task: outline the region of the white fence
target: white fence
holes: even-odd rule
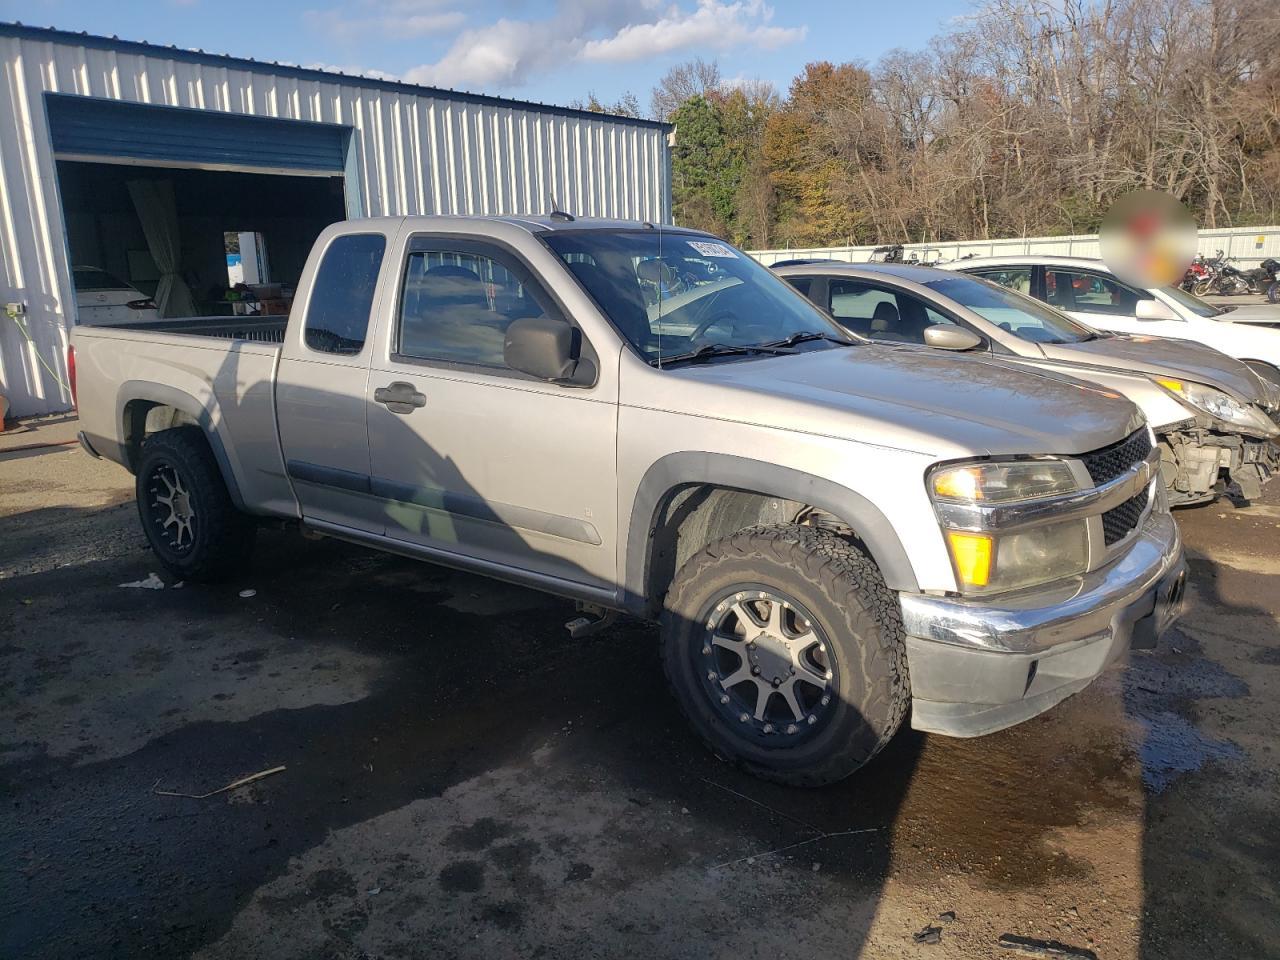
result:
[[[951,260],[970,255],[984,256],[1034,254],[1100,257],[1098,235],[1086,235],[930,243],[904,244],[905,256],[909,259],[913,251],[923,261]],[[1221,249],[1240,264],[1251,267],[1270,257],[1280,259],[1280,226],[1200,230],[1199,251],[1209,257]],[[817,248],[797,248],[750,251],[751,255],[766,265],[791,258],[818,258],[852,262],[867,262],[876,245]]]

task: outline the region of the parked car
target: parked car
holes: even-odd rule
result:
[[[1280,447],[1273,441],[1280,436],[1280,389],[1256,376],[1246,365],[1199,344],[1155,338],[1102,334],[1032,299],[974,276],[897,264],[825,265],[787,267],[776,271],[853,333],[878,340],[980,351],[1044,369],[1068,373],[1121,392],[1141,408],[1158,436],[1163,479],[1173,506],[1209,501],[1235,483],[1244,497],[1252,500],[1280,466]],[[1067,280],[1081,285],[1081,296],[1096,279],[1090,276]]]
[[[224,577],[244,569],[259,519],[288,518],[317,533],[512,581],[577,599],[591,629],[619,610],[661,621],[662,660],[673,690],[693,726],[717,754],[771,780],[810,786],[843,778],[878,753],[908,715],[916,729],[972,737],[1025,721],[1083,688],[1128,648],[1149,646],[1179,613],[1186,574],[1180,542],[1159,478],[1153,435],[1137,407],[1113,391],[986,357],[898,350],[852,339],[768,270],[721,240],[691,230],[558,218],[391,218],[335,223],[317,238],[289,318],[75,328],[72,347],[84,447],[134,472],[140,521],[159,562],[183,581]],[[646,304],[645,293],[669,268],[687,288]]]
[[[78,322],[96,324],[137,320],[158,319],[158,313],[154,301],[131,285],[103,269],[89,266],[73,267],[73,284],[76,294]]]
[[[1242,361],[1273,382],[1280,385],[1280,328],[1280,307],[1269,305],[1217,307],[1175,285],[1159,288],[1139,288],[1120,281],[1101,260],[1075,257],[1039,256],[981,257],[944,266],[999,282],[1046,303],[1097,329],[1196,341]]]

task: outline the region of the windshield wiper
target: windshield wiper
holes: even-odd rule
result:
[[[780,345],[771,344],[747,345],[707,344],[689,352],[666,357],[657,357],[649,361],[651,365],[661,367],[680,362],[696,362],[723,356],[759,354],[780,355],[794,353]]]
[[[839,337],[828,332],[812,331],[801,331],[782,339],[767,342],[761,346],[770,347],[792,347],[801,343],[819,340],[825,340],[843,346],[851,346],[856,345],[857,341]]]

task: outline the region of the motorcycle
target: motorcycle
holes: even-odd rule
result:
[[[1262,263],[1259,267],[1247,270],[1241,270],[1231,264],[1231,259],[1219,250],[1217,256],[1203,264],[1210,275],[1193,283],[1192,292],[1198,296],[1215,293],[1225,295],[1257,294],[1268,290],[1275,278],[1277,261],[1270,258]]]
[[[1212,274],[1205,257],[1198,253],[1188,267],[1180,284],[1181,289],[1192,293],[1197,283],[1211,279]]]
[[[1280,262],[1273,257],[1262,261],[1258,267],[1251,270],[1242,271],[1242,276],[1250,283],[1250,292],[1259,293],[1265,292],[1270,303],[1276,303],[1278,298],[1276,287],[1280,279]]]

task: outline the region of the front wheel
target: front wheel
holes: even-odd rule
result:
[[[662,633],[664,667],[673,692],[693,726],[718,756],[764,778],[796,786],[818,786],[843,779],[865,764],[888,743],[903,721],[911,699],[900,607],[873,562],[847,541],[827,531],[795,524],[747,529],[712,544],[686,562],[676,576],[666,599]]]
[[[1197,296],[1202,297],[1212,292],[1214,281],[1211,279],[1199,280],[1194,284],[1192,292]]]
[[[185,426],[161,431],[145,439],[135,479],[135,492],[141,523],[157,559],[175,578],[199,582],[223,580],[244,567],[250,557],[257,529],[253,521],[235,508],[207,440],[199,427]]]

